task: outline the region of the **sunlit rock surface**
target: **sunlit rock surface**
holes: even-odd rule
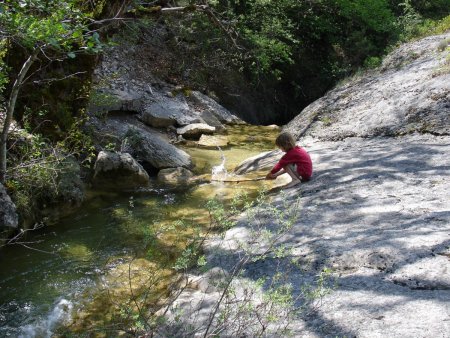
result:
[[[196,139],[200,138],[202,134],[211,134],[215,132],[216,128],[203,123],[194,123],[177,129],[177,134],[182,136],[185,138],[189,138]]]
[[[443,35],[430,37],[404,45],[390,54],[385,60],[382,67],[373,72],[354,79],[330,91],[324,96],[307,107],[284,128],[298,137],[308,135],[323,140],[338,140],[354,136],[366,137],[381,136],[398,136],[416,132],[440,135],[450,135],[450,75],[448,63],[449,48],[441,48],[441,43],[450,38],[450,33]]]
[[[314,168],[312,180],[281,193],[277,190],[271,196],[278,212],[268,215],[263,207],[251,216],[243,215],[237,226],[209,242],[205,249],[209,266],[223,269],[229,274],[241,262],[245,251],[262,252],[268,247],[263,235],[255,238],[256,225],[275,232],[277,220],[283,213],[298,208],[299,214],[290,231],[280,238],[278,243],[287,254],[281,256],[275,248],[259,260],[250,260],[244,264],[242,276],[234,278],[232,291],[243,297],[249,292],[242,292],[242,285],[249,282],[257,283],[249,294],[267,291],[269,283],[282,282],[292,286],[293,295],[303,311],[287,321],[280,317],[273,325],[288,325],[294,337],[450,337],[450,215],[449,204],[450,178],[449,93],[450,80],[445,65],[448,49],[439,49],[439,43],[450,35],[442,36],[430,37],[407,44],[391,54],[377,72],[340,86],[309,106],[285,128],[293,133],[298,141],[311,155]],[[183,317],[185,327],[191,324],[204,332],[222,292],[204,292],[207,288],[193,286],[180,297],[176,305],[186,309],[187,315]],[[243,163],[237,171],[243,174],[269,168],[282,156],[280,152],[267,152]],[[320,284],[319,277],[324,270],[329,272],[325,285],[329,290],[314,302],[304,292]],[[261,312],[254,311],[252,324],[261,320]],[[236,326],[231,325],[221,334],[233,332]],[[255,297],[254,308],[262,303]],[[262,278],[268,278],[264,284],[257,284]],[[269,325],[266,330],[277,328]]]

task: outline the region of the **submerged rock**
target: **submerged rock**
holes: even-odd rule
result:
[[[106,151],[101,151],[98,155],[94,167],[95,172],[94,179],[94,183],[98,186],[102,186],[108,189],[112,188],[117,189],[132,189],[149,185],[149,176],[142,166],[128,153],[121,153]]]
[[[157,179],[160,182],[164,184],[175,185],[184,185],[188,183],[193,178],[194,174],[190,170],[180,167],[176,168],[171,168],[163,169],[158,172]]]
[[[225,147],[229,144],[229,140],[227,136],[223,135],[201,135],[201,136],[197,144],[202,147],[209,148]]]

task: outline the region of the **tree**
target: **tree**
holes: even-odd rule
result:
[[[39,59],[43,64],[56,60],[60,61],[66,59],[74,58],[81,53],[98,53],[102,48],[99,32],[101,25],[108,22],[119,19],[119,15],[125,10],[128,0],[114,1],[115,4],[119,3],[116,14],[110,18],[96,21],[94,17],[98,12],[105,12],[114,6],[106,6],[105,1],[89,2],[90,3],[99,3],[97,7],[89,8],[87,2],[72,0],[55,1],[33,0],[6,0],[0,4],[0,47],[3,51],[14,48],[21,51],[25,55],[24,60],[10,88],[10,92],[6,100],[6,106],[4,110],[3,125],[0,135],[0,183],[5,183],[7,168],[7,142],[9,130],[12,122],[18,95],[25,82],[34,63]],[[4,89],[8,78],[4,64],[0,64],[0,91]]]

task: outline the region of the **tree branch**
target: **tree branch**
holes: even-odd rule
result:
[[[0,183],[5,183],[6,177],[6,158],[7,152],[6,147],[9,128],[11,124],[16,103],[18,94],[21,87],[24,79],[28,71],[35,60],[36,60],[40,50],[39,48],[35,48],[32,53],[25,62],[22,67],[19,73],[17,78],[14,83],[12,89],[8,102],[2,132],[0,136]]]

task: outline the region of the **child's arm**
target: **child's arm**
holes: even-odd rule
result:
[[[274,179],[285,172],[284,168],[283,170],[284,165],[283,160],[286,155],[284,155],[279,161],[266,176],[266,179]]]
[[[277,179],[275,178],[285,173],[286,171],[283,169],[281,169],[281,170],[274,174],[271,173],[273,172],[269,172],[266,176],[266,179]]]
[[[275,175],[270,172],[266,175],[266,179],[274,179],[277,177]]]

